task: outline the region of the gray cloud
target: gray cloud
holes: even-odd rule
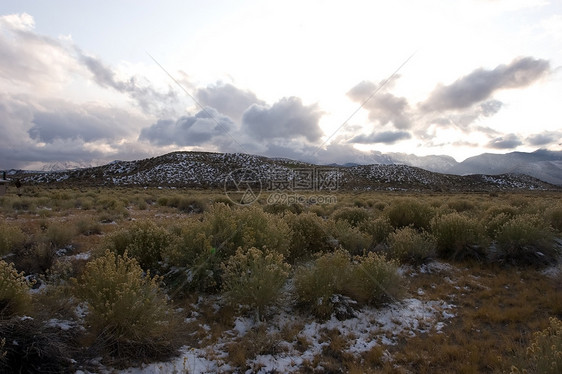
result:
[[[70,72],[77,70],[78,66],[72,56],[61,42],[52,38],[36,34],[33,30],[33,18],[26,14],[16,15],[0,16],[0,63],[0,76],[12,84],[16,83],[31,86],[35,90],[59,84],[67,80]]]
[[[35,111],[31,123],[34,125],[28,131],[30,138],[41,142],[52,143],[57,139],[82,139],[87,142],[119,138],[130,135],[133,129],[130,127],[131,115],[125,111],[119,109],[103,107],[92,105],[83,105],[79,108],[69,104],[64,103],[60,103],[57,109],[49,111],[43,110]]]
[[[134,76],[130,77],[126,80],[118,80],[114,71],[100,60],[94,57],[85,54],[77,47],[75,48],[80,60],[92,74],[96,83],[102,87],[111,88],[119,92],[129,95],[144,112],[151,114],[157,114],[163,116],[174,114],[170,112],[171,108],[178,100],[177,94],[170,88],[167,93],[162,93],[151,87],[151,83],[143,78]]]
[[[425,102],[421,104],[422,110],[426,112],[435,111],[465,109],[470,107],[475,104],[486,100],[496,91],[503,89],[507,89],[520,88],[528,86],[546,74],[550,69],[550,65],[548,61],[540,59],[535,59],[531,57],[518,58],[507,65],[500,65],[492,70],[478,69],[447,86],[441,85],[436,87]]]
[[[523,144],[519,137],[514,134],[507,134],[507,135],[495,138],[488,143],[488,147],[498,149],[512,149],[517,147]]]
[[[254,104],[245,111],[242,118],[243,128],[248,135],[254,138],[262,140],[279,138],[292,139],[303,137],[312,142],[319,141],[323,133],[318,124],[320,118],[322,114],[317,105],[304,106],[300,98],[294,97],[283,98],[271,106]]]
[[[253,104],[265,105],[263,101],[258,99],[254,93],[248,90],[242,90],[229,83],[226,84],[219,82],[217,84],[208,86],[204,88],[200,88],[195,92],[196,97],[202,105],[212,107],[236,121],[241,121],[244,112]]]
[[[399,97],[387,92],[377,92],[369,101],[364,104],[364,108],[369,111],[369,119],[383,125],[391,123],[398,129],[407,129],[411,127],[411,117],[410,108],[407,100],[403,97]],[[351,89],[347,94],[353,101],[363,104],[376,89],[381,86],[369,81],[362,81]]]
[[[398,141],[411,138],[411,133],[404,131],[385,131],[387,132],[374,133],[367,135],[359,135],[355,137],[349,141],[350,143],[371,144],[381,143],[388,144],[393,144]]]
[[[547,131],[529,136],[526,140],[527,142],[534,146],[543,146],[551,144],[560,145],[562,141],[562,131]]]
[[[234,128],[234,123],[230,118],[219,113],[213,108],[208,107],[192,116],[183,116],[176,120],[159,120],[154,124],[141,130],[138,140],[145,140],[154,145],[161,146],[171,145],[184,146],[197,146],[208,143],[212,140],[217,140],[217,137],[225,135]]]
[[[19,168],[45,163],[65,162],[88,163],[94,160],[108,160],[112,157],[122,155],[135,155],[142,158],[154,150],[137,148],[135,144],[127,143],[127,139],[137,131],[137,126],[143,126],[145,119],[121,109],[90,104],[75,105],[71,103],[54,99],[48,100],[38,100],[26,95],[14,95],[0,94],[0,156],[0,169]]]

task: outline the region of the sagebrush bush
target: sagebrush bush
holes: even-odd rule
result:
[[[458,199],[454,199],[447,202],[448,207],[458,212],[462,212],[474,209],[475,205],[474,203],[466,198],[456,198]]]
[[[371,248],[373,248],[379,244],[384,243],[389,235],[393,230],[393,228],[388,217],[383,216],[376,219],[370,219],[365,221],[359,226],[359,230],[365,233],[370,236],[371,240]]]
[[[75,227],[67,223],[59,222],[53,222],[48,224],[48,226],[45,232],[45,237],[48,242],[54,247],[59,248],[65,247],[71,243],[76,234]]]
[[[301,260],[311,258],[315,253],[319,252],[332,250],[334,247],[331,237],[324,219],[311,212],[307,212],[296,215],[289,213],[284,216],[284,219],[288,224],[292,232],[290,251],[288,258],[291,263]]]
[[[344,250],[337,250],[333,252],[325,254],[317,258],[314,262],[301,266],[296,270],[294,278],[294,286],[297,302],[304,309],[310,310],[312,314],[319,318],[329,318],[333,312],[334,306],[332,302],[332,296],[335,294],[344,294],[347,288],[351,271],[351,266],[349,253]]]
[[[551,227],[542,219],[538,215],[523,214],[513,218],[502,225],[498,230],[496,237],[498,252],[501,260],[520,264],[551,263],[556,260],[556,251],[552,241],[553,237]]]
[[[174,353],[178,346],[175,319],[165,294],[160,288],[160,278],[146,274],[135,259],[128,257],[127,252],[121,256],[107,250],[104,255],[87,263],[81,277],[73,280],[76,297],[88,304],[87,321],[90,327],[90,332],[97,337],[96,342],[112,357],[125,360],[142,360],[146,358],[159,358]]]
[[[11,263],[9,264],[3,260],[0,260],[0,318],[2,319],[25,313],[30,310],[31,298],[29,294],[29,285],[24,276],[23,273],[18,273]]]
[[[433,256],[435,251],[435,243],[433,238],[425,232],[421,233],[409,227],[405,227],[390,234],[388,238],[389,252],[390,257],[396,259],[402,263],[417,264],[421,264],[425,262]]]
[[[256,320],[259,321],[265,314],[265,309],[277,301],[281,290],[289,274],[290,266],[284,262],[284,258],[281,254],[267,250],[262,251],[254,247],[244,250],[239,248],[235,254],[222,264],[223,273],[222,277],[224,294],[229,303],[235,306],[240,305],[247,307],[256,312]]]
[[[83,217],[78,219],[75,223],[76,231],[80,234],[88,236],[91,235],[97,235],[102,234],[102,228],[101,224],[92,218]]]
[[[417,229],[425,229],[429,228],[430,222],[434,214],[433,209],[428,205],[411,198],[405,198],[401,199],[398,199],[392,202],[391,205],[385,208],[384,212],[390,220],[391,225],[395,228],[400,228],[408,226],[411,226]]]
[[[453,259],[460,260],[471,257],[476,258],[483,258],[486,254],[486,248],[489,241],[484,232],[483,226],[475,219],[456,213],[452,213],[443,216],[435,217],[431,223],[431,228],[436,244],[437,254],[444,259]]]
[[[18,226],[0,222],[0,256],[3,256],[17,249],[23,245],[25,241],[25,236],[21,229]]]
[[[247,249],[254,247],[261,249],[265,248],[287,256],[290,250],[291,230],[282,217],[263,212],[259,207],[253,207],[238,209],[220,203],[212,206],[209,211],[205,212],[201,220],[191,220],[182,225],[179,244],[169,250],[166,256],[170,265],[176,267],[169,284],[210,292],[219,291],[222,281],[220,264],[236,253],[237,248]]]
[[[531,372],[533,373],[558,374],[562,372],[562,321],[552,316],[549,320],[549,327],[542,331],[536,332],[531,343],[526,351],[526,363],[519,368],[513,365],[511,373]]]
[[[335,221],[343,220],[350,224],[353,227],[357,227],[363,222],[370,218],[368,211],[363,208],[356,207],[352,208],[346,208],[340,209],[334,212],[333,217]]]
[[[117,231],[108,236],[105,242],[106,247],[118,254],[123,255],[126,251],[131,257],[135,258],[144,269],[150,269],[154,270],[158,268],[163,254],[168,248],[174,244],[174,237],[164,228],[157,225],[150,220],[134,222],[129,228],[124,228]]]
[[[553,229],[560,233],[562,233],[562,204],[558,204],[547,208],[544,214],[546,220],[550,225]]]
[[[335,240],[334,245],[339,246],[348,251],[354,255],[361,255],[371,248],[372,241],[370,236],[368,234],[364,233],[357,228],[352,226],[346,220],[337,220],[339,221],[328,220],[326,224],[329,231]]]
[[[0,320],[0,358],[0,372],[5,373],[66,373],[75,372],[78,368],[74,359],[79,351],[79,345],[77,337],[80,333],[78,329],[65,330],[45,324],[42,320],[35,318],[20,318],[16,317],[8,320]]]
[[[401,290],[401,278],[398,272],[398,262],[391,260],[387,260],[385,256],[370,251],[366,256],[355,257],[356,264],[352,267],[352,271],[347,288],[347,294],[360,303],[364,303],[374,305],[389,301],[393,301],[400,296]]]

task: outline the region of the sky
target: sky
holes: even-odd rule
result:
[[[538,149],[562,150],[562,2],[541,0],[315,1],[155,1],[137,0],[82,2],[71,0],[49,1],[3,0],[0,4],[0,169],[43,167],[50,164],[95,165],[117,160],[141,159],[180,150],[245,153],[323,163],[369,163],[375,154],[397,152],[418,155],[448,155],[459,161],[483,153],[531,152]]]

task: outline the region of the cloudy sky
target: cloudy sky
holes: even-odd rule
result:
[[[154,156],[176,150],[240,152],[325,163],[338,162],[368,162],[373,152],[403,152],[416,155],[447,154],[459,161],[484,152],[534,151],[539,148],[562,150],[562,2],[553,0],[363,1],[95,1],[91,2],[4,0],[0,4],[0,169],[34,168],[53,163],[98,164],[117,159],[128,160]]]

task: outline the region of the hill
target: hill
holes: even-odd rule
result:
[[[10,171],[12,179],[19,178],[23,184],[41,184],[83,186],[152,186],[198,188],[224,188],[225,183],[230,178],[260,183],[263,189],[289,188],[296,190],[397,190],[420,191],[480,191],[503,190],[555,190],[559,187],[529,176],[510,173],[495,175],[475,174],[466,176],[438,173],[407,165],[387,164],[343,166],[323,166],[287,159],[276,159],[239,153],[173,152],[161,156],[133,161],[115,161],[107,165],[63,171],[37,172]]]

